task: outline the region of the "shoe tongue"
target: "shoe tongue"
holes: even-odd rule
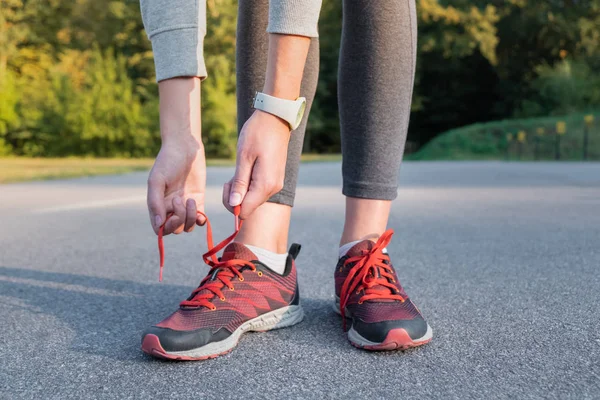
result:
[[[370,251],[375,245],[374,241],[368,240],[364,240],[354,245],[351,249],[347,250],[349,251],[345,254],[350,257],[363,256],[365,251]],[[383,285],[375,285],[372,289],[385,290],[391,290]],[[388,302],[394,300],[387,300],[383,299],[378,301]],[[379,268],[376,268],[376,273],[379,274]]]
[[[257,260],[257,256],[244,245],[240,243],[233,242],[227,246],[224,250],[220,260],[222,261],[226,261],[234,259],[250,261]],[[203,289],[187,300],[190,300],[197,296],[204,294],[211,294],[214,298],[214,294],[207,289]],[[220,270],[215,270],[210,280],[214,279]]]
[[[226,261],[234,259],[239,259],[249,261],[256,260],[259,258],[255,254],[244,245],[240,243],[233,242],[225,248],[221,257],[221,261]]]

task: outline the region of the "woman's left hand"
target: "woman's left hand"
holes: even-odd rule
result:
[[[235,175],[229,182],[225,183],[223,190],[223,203],[227,209],[233,212],[233,206],[241,205],[241,211],[240,218],[247,219],[257,208],[282,189],[284,184],[288,145],[290,138],[290,128],[288,123],[278,117],[257,109],[244,125],[239,136],[238,143]]]

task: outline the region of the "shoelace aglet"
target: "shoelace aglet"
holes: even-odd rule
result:
[[[163,241],[164,223],[159,229],[158,240],[159,256],[160,260],[159,277],[159,282],[162,282],[163,275],[164,261],[164,245]]]
[[[238,231],[240,227],[239,224],[239,217],[241,209],[241,207],[240,205],[233,207],[233,213],[235,217],[235,230]]]

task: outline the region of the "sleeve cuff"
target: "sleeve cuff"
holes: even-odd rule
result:
[[[203,49],[204,33],[196,27],[184,28],[167,29],[151,36],[152,47],[154,55],[156,74],[156,80],[160,81],[174,77],[191,76],[199,77],[203,80],[207,77],[207,73],[203,53]]]
[[[312,37],[318,37],[318,21],[322,0],[269,0],[269,21],[267,31],[269,33],[285,34]]]

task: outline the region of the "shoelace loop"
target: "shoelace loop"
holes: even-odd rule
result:
[[[388,264],[390,259],[383,251],[390,242],[393,234],[393,229],[387,229],[380,237],[370,250],[363,250],[361,255],[347,258],[344,263],[344,267],[349,264],[356,263],[349,272],[345,280],[340,293],[340,311],[343,321],[344,329],[346,329],[346,320],[345,309],[351,295],[356,290],[357,293],[364,290],[364,294],[359,298],[359,304],[368,300],[379,300],[383,299],[405,301],[404,297],[400,295],[395,282],[392,266],[383,262],[387,260]],[[375,286],[382,286],[386,289],[378,288]]]
[[[208,250],[203,256],[204,262],[211,267],[208,274],[201,282],[198,288],[193,291],[188,299],[181,302],[180,305],[187,307],[198,307],[203,306],[213,310],[217,309],[212,302],[215,296],[225,301],[225,296],[222,291],[226,287],[234,291],[233,284],[231,280],[236,277],[241,281],[243,277],[240,269],[245,266],[251,268],[253,272],[257,268],[249,261],[238,259],[233,259],[225,261],[219,261],[216,254],[231,242],[237,235],[242,226],[242,222],[239,218],[240,210],[240,206],[234,207],[235,227],[234,233],[216,245],[214,245],[211,224],[206,214],[198,211],[198,215],[203,216],[206,220],[207,234],[206,232]],[[162,281],[163,270],[164,266],[164,242],[163,240],[165,223],[174,215],[172,213],[167,216],[164,224],[159,228],[158,237],[158,245],[160,261],[159,281]]]

